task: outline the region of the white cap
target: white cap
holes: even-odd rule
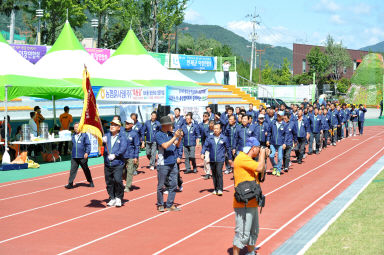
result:
[[[282,111],[278,111],[278,115],[283,116],[284,116],[284,112]]]
[[[259,113],[258,118],[265,118],[265,115],[264,114],[260,114]]]
[[[132,118],[128,117],[125,121],[125,123],[132,124],[134,124],[134,122]]]

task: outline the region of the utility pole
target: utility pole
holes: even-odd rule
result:
[[[15,8],[13,8],[11,12],[10,21],[10,43],[13,44],[14,42],[14,38],[15,22]]]
[[[41,45],[41,17],[43,17],[44,11],[45,10],[41,9],[41,1],[39,1],[39,7],[36,11],[36,17],[38,17],[38,21],[37,36],[37,44],[40,45]]]
[[[256,42],[257,36],[256,29],[256,25],[258,25],[261,23],[257,20],[259,17],[258,13],[257,15],[256,13],[256,9],[255,7],[255,12],[254,14],[250,14],[245,17],[250,18],[250,20],[252,23],[252,31],[250,36],[251,42],[251,50],[250,69],[250,79],[249,77],[250,82],[252,82],[253,68],[254,70],[253,64],[254,66],[254,57],[256,60],[256,51],[255,53],[256,47]],[[255,63],[255,67],[256,69],[256,65]]]

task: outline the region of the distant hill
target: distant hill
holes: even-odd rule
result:
[[[384,52],[384,41],[379,43],[378,43],[374,45],[368,46],[361,48],[361,50],[369,51],[374,52]]]
[[[222,27],[215,25],[199,25],[184,23],[179,28],[188,27],[188,30],[182,32],[190,35],[196,39],[201,36],[205,36],[207,38],[211,38],[220,42],[223,44],[226,44],[230,46],[235,54],[241,57],[245,60],[249,61],[250,57],[251,49],[246,46],[251,45],[250,41]],[[283,59],[287,58],[290,63],[292,63],[292,50],[285,47],[276,46],[276,47],[266,49],[266,53],[262,55],[262,66],[267,61],[275,67],[279,67],[283,63]],[[257,49],[262,49],[271,45],[263,44],[257,44]]]

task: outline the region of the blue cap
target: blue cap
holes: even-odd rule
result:
[[[255,146],[258,147],[256,146],[260,146],[260,144],[258,140],[254,137],[249,137],[246,141],[246,147],[251,147],[251,148]]]

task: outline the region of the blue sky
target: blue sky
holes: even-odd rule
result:
[[[260,25],[257,29],[259,37],[258,42],[292,48],[292,42],[322,45],[329,33],[338,41],[342,41],[343,45],[352,49],[356,49],[384,41],[384,0],[367,0],[363,1],[351,0],[270,0],[266,1],[258,0],[190,0],[186,10],[185,22],[196,24],[220,25],[248,39],[252,26],[246,15],[256,12],[260,15]]]

